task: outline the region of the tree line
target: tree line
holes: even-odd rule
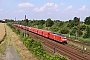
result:
[[[41,19],[43,20],[33,20],[35,19],[31,20],[27,20],[29,19],[23,20],[17,20],[19,21],[10,20],[9,22],[19,23],[19,24],[28,26],[33,27],[40,29],[49,30],[49,31],[61,34],[67,34],[74,35],[75,36],[77,31],[78,34],[78,17],[74,17],[72,20],[65,21],[57,20],[53,20],[50,18],[49,18],[46,20]],[[80,21],[80,29],[79,34],[80,32],[80,37],[86,38],[90,38],[90,31],[89,33],[90,29],[90,16],[89,16],[85,18],[84,22]]]

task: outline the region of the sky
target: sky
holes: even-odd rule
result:
[[[89,16],[90,16],[90,0],[0,0],[0,19],[5,19],[3,18],[10,19],[15,19],[16,16],[16,20],[23,20],[25,15],[26,15],[26,18],[29,19],[46,19],[51,18],[52,20],[56,20],[67,21],[74,18],[75,17],[81,18],[79,19],[82,21],[84,21],[85,18]]]

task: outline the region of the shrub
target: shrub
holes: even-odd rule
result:
[[[62,29],[61,32],[62,34],[66,34],[70,32],[69,31],[68,29]]]

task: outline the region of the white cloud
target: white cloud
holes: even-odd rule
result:
[[[40,7],[42,8],[37,8],[33,9],[34,11],[39,12],[43,11],[45,8],[46,7]]]
[[[66,10],[72,9],[72,5],[71,5],[67,7]]]
[[[31,7],[35,6],[31,3],[21,3],[17,5],[20,7]]]
[[[85,7],[87,6],[82,6],[82,7],[77,10],[81,10],[79,11],[89,10]]]
[[[1,12],[3,9],[0,9]]]
[[[39,8],[37,7],[33,9],[33,10],[37,12],[41,12],[45,10],[46,9],[50,9],[48,10],[53,9],[57,9],[58,5],[53,3],[46,3],[45,5]]]
[[[64,5],[66,3],[60,3],[60,5]]]
[[[53,6],[54,3],[47,3],[43,6]]]
[[[54,8],[57,8],[59,6],[56,4],[55,3]]]

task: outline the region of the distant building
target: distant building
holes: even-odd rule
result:
[[[2,21],[2,23],[5,23],[7,20],[5,17]]]
[[[5,18],[1,21],[5,21],[4,22],[8,19]]]

